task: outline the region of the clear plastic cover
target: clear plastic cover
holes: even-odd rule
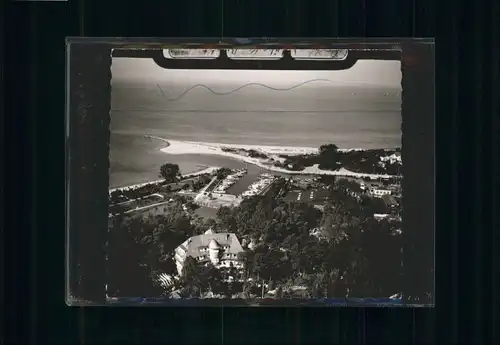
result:
[[[71,305],[163,304],[168,305],[433,305],[434,273],[434,65],[433,40],[349,40],[239,39],[215,40],[153,39],[74,39],[68,39],[67,144],[67,303]]]

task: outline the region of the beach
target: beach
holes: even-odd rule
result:
[[[194,141],[172,140],[152,135],[143,135],[148,140],[152,140],[161,143],[156,150],[168,157],[174,157],[174,159],[169,159],[172,163],[176,163],[175,157],[216,157],[223,158],[229,161],[250,164],[262,169],[281,174],[292,175],[329,175],[351,177],[364,178],[385,179],[395,177],[392,175],[380,174],[356,173],[343,168],[334,171],[320,169],[317,164],[306,168],[300,171],[286,169],[274,166],[273,162],[283,161],[282,155],[292,156],[297,155],[318,154],[318,148],[296,146],[298,147],[288,146],[256,145],[216,143]],[[217,165],[201,165],[197,164],[194,171],[190,171],[182,174],[184,178],[194,177],[206,173],[212,173],[221,166]],[[152,178],[138,183],[115,186],[111,185],[109,191],[138,188],[148,184],[161,182],[162,180]],[[247,151],[252,150],[265,154],[269,158],[254,158],[238,153],[232,152],[228,152],[227,149],[238,151],[243,150]],[[366,150],[361,148],[357,148],[347,149],[338,149],[342,152]],[[160,155],[158,161],[163,162]]]
[[[273,165],[271,159],[254,158],[235,153],[225,151],[222,149],[247,150],[254,150],[260,152],[277,161],[280,159],[279,155],[293,155],[314,154],[318,153],[318,149],[307,147],[275,146],[245,145],[214,143],[188,141],[170,140],[155,136],[145,135],[146,138],[162,141],[162,145],[159,151],[171,155],[210,155],[219,156],[254,165],[272,172],[291,175],[328,175],[349,177],[382,179],[393,178],[393,175],[381,174],[356,173],[343,168],[334,171],[320,169],[317,164],[307,167],[301,171],[291,170],[280,168]],[[184,174],[183,178],[195,177],[204,174],[213,173],[221,167],[215,166],[210,166],[197,171]],[[132,185],[116,187],[109,190],[110,193],[116,190],[127,190],[139,188],[148,184],[158,183],[164,180],[151,180],[151,181]],[[339,151],[345,152],[362,149],[357,148],[355,149],[339,149]]]
[[[252,145],[237,145],[197,142],[169,140],[158,138],[168,143],[167,146],[161,149],[162,152],[173,155],[195,154],[212,155],[217,155],[242,161],[246,163],[252,164],[271,171],[287,174],[302,175],[330,175],[356,177],[381,178],[391,178],[395,176],[384,174],[366,174],[353,172],[343,168],[334,171],[321,169],[316,165],[308,167],[301,171],[297,171],[280,168],[273,166],[269,159],[255,158],[245,156],[235,153],[224,151],[223,148],[251,150],[252,149],[269,155],[270,158],[277,159],[273,156],[283,154],[292,155],[313,154],[318,152],[318,149],[313,148],[297,147],[262,146]],[[353,149],[344,149],[345,152]]]

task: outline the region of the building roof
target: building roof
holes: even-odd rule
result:
[[[219,249],[221,247],[218,242],[214,239],[211,239],[208,246],[209,249]]]
[[[201,252],[200,249],[208,249],[209,247],[214,249],[229,246],[225,253],[232,254],[237,254],[243,251],[243,249],[238,239],[234,233],[212,233],[206,234],[195,236],[188,239],[179,246],[186,252],[186,256],[190,256],[196,258],[201,255],[206,255],[206,252]]]
[[[382,198],[386,205],[389,206],[393,205],[397,203],[393,196],[389,195],[385,195],[383,196],[382,197]]]

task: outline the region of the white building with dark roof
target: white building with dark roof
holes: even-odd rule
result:
[[[381,197],[385,195],[391,195],[393,191],[386,189],[371,188],[370,191],[371,194],[376,197]]]
[[[181,275],[184,263],[187,257],[190,256],[197,260],[201,264],[206,264],[211,263],[217,268],[228,267],[243,268],[243,264],[239,259],[238,254],[244,251],[238,239],[234,233],[215,233],[209,230],[202,235],[194,236],[189,238],[176,248],[174,257],[179,275]]]

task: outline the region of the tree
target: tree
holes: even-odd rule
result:
[[[319,147],[319,167],[325,169],[334,169],[337,167],[338,153],[338,147],[334,144],[326,144]]]
[[[249,281],[245,281],[243,285],[243,295],[245,299],[251,298],[252,291],[254,283]]]
[[[231,169],[223,167],[219,169],[216,172],[217,179],[222,180],[226,178],[231,172]]]
[[[176,182],[179,180],[180,176],[180,170],[178,164],[166,163],[160,167],[160,172],[159,177],[164,178],[167,183]]]
[[[116,216],[110,228],[108,243],[108,255],[110,282],[109,287],[131,296],[156,296],[158,292],[153,285],[156,277],[162,273],[175,274],[176,270],[173,260],[174,249],[187,238],[195,234],[195,227],[191,222],[191,217],[187,216],[181,206],[180,202],[174,202],[165,206],[165,213],[161,215],[142,217],[125,218],[121,215]]]
[[[200,267],[194,258],[188,255],[185,260],[183,265],[181,277],[181,281],[183,288],[183,292],[190,297],[201,297],[202,293],[208,289],[208,284],[205,286],[202,275],[202,267]]]
[[[357,193],[361,193],[362,191],[360,186],[357,182],[346,179],[338,179],[337,181],[338,187],[344,191],[349,192],[347,191],[352,191]]]
[[[120,190],[114,190],[110,195],[110,204],[112,204],[122,202],[127,200],[128,199],[124,196],[122,191]]]
[[[250,250],[245,250],[245,251],[238,253],[238,260],[242,262],[245,269],[244,279],[246,279],[250,277],[254,269],[253,265],[254,257],[254,252]]]
[[[319,151],[320,156],[330,155],[332,154],[336,154],[338,150],[338,147],[334,144],[325,144],[320,146]]]
[[[319,182],[329,187],[330,188],[334,186],[336,181],[336,179],[335,175],[323,175],[319,178]]]
[[[145,218],[124,219],[116,225],[110,241],[110,265],[113,269],[113,282],[123,293],[141,295],[156,295],[151,277],[175,271],[172,258],[174,249],[188,237],[201,233],[210,227],[218,230],[237,232],[240,239],[253,240],[254,247],[239,256],[245,263],[246,273],[243,279],[253,278],[253,282],[272,279],[276,286],[301,285],[298,281],[309,281],[308,293],[318,296],[343,297],[349,292],[349,296],[367,296],[380,297],[400,292],[401,268],[401,236],[393,236],[394,223],[373,221],[373,214],[378,206],[376,201],[365,197],[359,202],[349,194],[351,183],[344,181],[332,186],[330,200],[322,213],[307,203],[288,202],[273,196],[258,196],[247,199],[235,208],[220,208],[215,220],[204,222],[183,210],[182,205],[190,199],[173,197],[175,201],[166,205],[164,214]],[[201,297],[208,291],[227,295],[231,293],[230,284],[225,284],[220,276],[222,272],[211,265],[201,266],[192,258],[188,258],[180,282],[183,295]],[[321,225],[333,240],[325,241],[310,235],[310,231]],[[235,280],[232,290],[241,291]],[[245,291],[248,297],[250,284],[246,284]]]
[[[186,205],[187,209],[193,212],[199,208],[200,208],[200,206],[192,201],[191,200],[186,203]]]
[[[147,252],[144,247],[136,241],[136,236],[141,224],[141,221],[130,222],[118,216],[114,221],[113,225],[109,230],[107,250],[107,263],[108,275],[107,282],[109,296],[132,297],[148,297],[160,295],[163,289],[156,285],[151,277],[151,271],[146,263]]]
[[[235,232],[238,230],[237,221],[233,215],[233,211],[228,207],[223,206],[218,209],[217,214],[217,227],[220,231]]]
[[[276,299],[282,299],[283,297],[283,290],[281,286],[278,286],[276,290],[276,294],[275,295]]]
[[[218,269],[210,263],[206,266],[201,268],[201,275],[200,279],[203,285],[207,287],[207,289],[215,294],[221,294],[225,292],[222,280],[222,276],[220,270]]]
[[[221,272],[210,263],[206,266],[201,266],[192,256],[188,256],[184,263],[181,278],[181,284],[183,288],[184,294],[190,297],[202,297],[204,293],[211,291],[215,294],[225,293],[224,286],[222,279]]]

